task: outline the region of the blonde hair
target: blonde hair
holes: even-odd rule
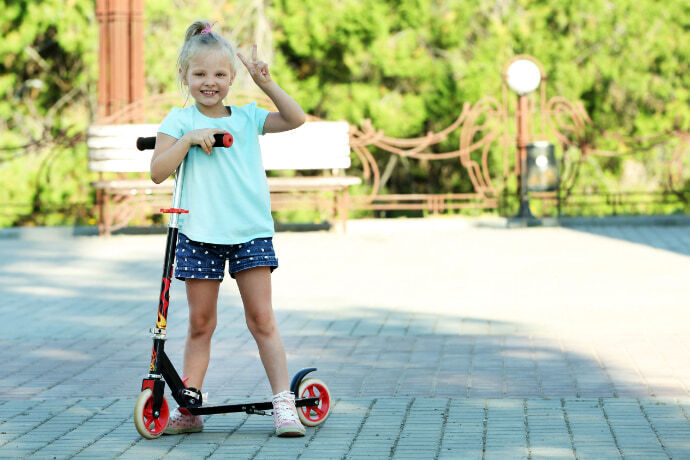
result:
[[[208,21],[202,20],[197,20],[188,27],[185,34],[185,39],[178,56],[178,69],[180,69],[178,76],[180,87],[184,89],[183,79],[189,68],[189,61],[194,54],[201,49],[215,47],[220,51],[226,53],[232,70],[236,72],[236,61],[234,49],[230,43],[220,35],[212,31],[213,24]]]

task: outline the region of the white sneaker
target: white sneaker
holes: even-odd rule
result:
[[[293,393],[289,391],[285,391],[278,394],[274,395],[272,402],[275,428],[277,436],[284,437],[298,437],[306,435],[306,431],[299,419],[295,405],[295,397]]]
[[[203,429],[203,418],[199,415],[193,415],[185,409],[177,407],[170,415],[168,425],[162,434],[169,435],[173,435],[187,433],[201,432]]]

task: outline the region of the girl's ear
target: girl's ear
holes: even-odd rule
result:
[[[181,76],[181,80],[184,85],[187,86],[188,86],[188,82],[186,74],[183,74],[182,69],[181,67],[180,69],[179,67],[178,72]]]

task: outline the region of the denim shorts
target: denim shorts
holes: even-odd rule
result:
[[[260,237],[241,244],[217,244],[198,242],[191,240],[180,232],[176,248],[175,278],[182,280],[189,278],[223,280],[226,260],[229,264],[228,271],[230,276],[234,278],[237,272],[255,267],[266,266],[271,267],[271,272],[279,266],[274,250],[271,237]]]

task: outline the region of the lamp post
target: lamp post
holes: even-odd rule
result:
[[[517,146],[519,162],[518,163],[518,175],[520,194],[520,205],[518,213],[516,217],[521,218],[534,218],[529,207],[526,178],[527,160],[528,122],[528,104],[527,95],[538,88],[542,77],[538,66],[532,61],[528,59],[517,59],[510,64],[504,74],[505,81],[510,88],[518,94],[518,104],[516,112],[517,126]]]

